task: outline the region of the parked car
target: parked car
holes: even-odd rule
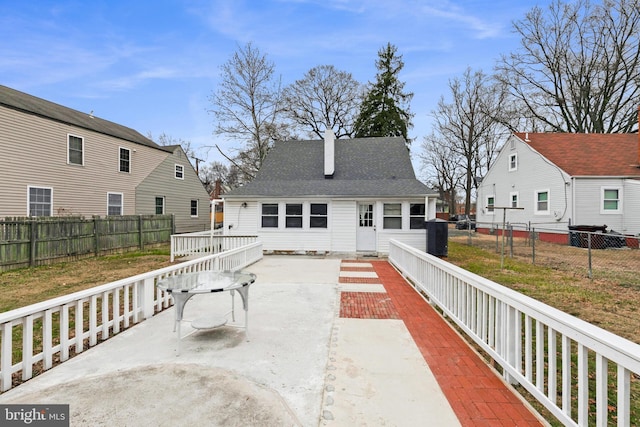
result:
[[[475,218],[474,216],[464,215],[459,215],[456,224],[456,229],[461,230],[468,230],[466,229],[476,230],[476,225]]]

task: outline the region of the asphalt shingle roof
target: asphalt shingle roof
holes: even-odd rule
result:
[[[597,176],[640,177],[639,158],[640,143],[638,134],[586,134],[564,133],[516,133],[515,135],[571,176]]]
[[[157,149],[166,150],[138,132],[132,129],[64,106],[0,85],[0,105],[30,114],[39,116],[111,136],[124,140],[148,146]]]
[[[416,179],[411,162],[408,150],[402,138],[364,138],[360,139],[339,139],[335,141],[335,172],[331,180],[324,177],[324,140],[277,142],[268,154],[255,179],[244,186],[233,190],[224,195],[229,198],[253,196],[260,197],[300,197],[304,196],[351,197],[363,197],[424,196],[437,193]]]

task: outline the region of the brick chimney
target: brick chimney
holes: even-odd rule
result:
[[[335,171],[335,135],[331,129],[326,129],[324,139],[324,173],[325,179],[332,179]]]

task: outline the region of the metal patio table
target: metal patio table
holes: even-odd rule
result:
[[[192,321],[191,326],[195,329],[209,329],[226,325],[227,317],[230,313],[235,323],[235,307],[234,300],[235,290],[239,293],[242,299],[245,315],[244,330],[248,337],[248,302],[250,285],[254,283],[257,275],[244,271],[218,271],[206,270],[204,271],[184,273],[171,276],[162,279],[157,282],[158,288],[170,293],[174,300],[175,309],[174,326],[174,333],[177,328],[178,344],[178,354],[180,350],[181,328],[185,305],[194,295],[206,294],[229,291],[232,297],[232,304],[231,311],[226,313],[222,316],[210,316]]]

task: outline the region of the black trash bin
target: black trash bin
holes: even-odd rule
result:
[[[439,257],[447,257],[448,253],[448,222],[441,219],[433,219],[425,222],[425,226],[427,233],[427,253]]]
[[[569,227],[570,245],[578,247],[587,248],[589,247],[589,233],[591,233],[591,249],[600,249],[604,248],[604,237],[600,234],[592,234],[595,233],[606,233],[606,225],[601,226],[591,225],[570,225]]]

